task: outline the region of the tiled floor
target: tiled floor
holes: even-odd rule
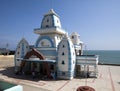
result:
[[[76,91],[76,89],[80,86],[89,86],[93,88],[97,91],[120,91],[120,66],[111,66],[103,65],[99,65],[99,69],[98,67],[99,73],[98,78],[89,78],[85,79],[81,78],[75,78],[71,80],[56,80],[58,81],[50,80],[30,80],[26,79],[28,80],[18,77],[18,78],[14,75],[13,71],[7,71],[10,69],[0,69],[0,79],[6,80],[8,81],[22,85],[24,89],[24,91]],[[12,76],[13,75],[15,76]]]

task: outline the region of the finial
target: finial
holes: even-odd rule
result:
[[[52,12],[54,12],[54,10],[52,9],[49,10]]]
[[[50,9],[49,13],[55,13],[53,9]]]
[[[64,38],[69,38],[67,31],[64,36]]]
[[[59,17],[55,12],[53,9],[49,9],[51,10],[46,14],[45,15],[45,16],[51,14],[53,14]]]

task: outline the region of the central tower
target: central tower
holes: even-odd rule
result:
[[[37,48],[41,53],[43,49],[45,49],[43,52],[45,53],[42,53],[46,55],[45,51],[46,50],[47,50],[47,54],[49,50],[51,53],[51,50],[53,54],[49,53],[50,56],[54,54],[55,57],[56,55],[55,51],[57,51],[57,48],[59,43],[63,37],[66,33],[63,29],[62,30],[61,23],[59,17],[54,11],[52,8],[48,13],[44,15],[43,20],[42,18],[41,26],[40,28],[34,29],[34,33],[39,35],[39,37],[36,42],[35,45],[36,49]]]

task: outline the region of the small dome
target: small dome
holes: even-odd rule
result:
[[[80,37],[80,36],[77,32],[73,32],[71,35]]]
[[[70,37],[74,45],[84,44],[82,43],[84,42],[80,41],[80,35],[78,33],[74,32],[73,32]]]
[[[52,8],[48,13],[44,15],[41,25],[41,28],[48,28],[57,27],[61,28],[61,23],[59,17],[54,11]]]

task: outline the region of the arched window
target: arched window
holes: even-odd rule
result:
[[[62,54],[63,55],[65,55],[63,51]]]
[[[47,19],[47,22],[49,22],[49,19]]]
[[[46,29],[47,28],[50,26],[46,25]]]
[[[65,63],[63,59],[61,64],[63,64],[64,66]]]
[[[74,36],[72,36],[72,39],[74,39]]]
[[[65,46],[66,45],[61,46],[64,48]]]
[[[19,54],[19,53],[20,52],[16,53]]]

